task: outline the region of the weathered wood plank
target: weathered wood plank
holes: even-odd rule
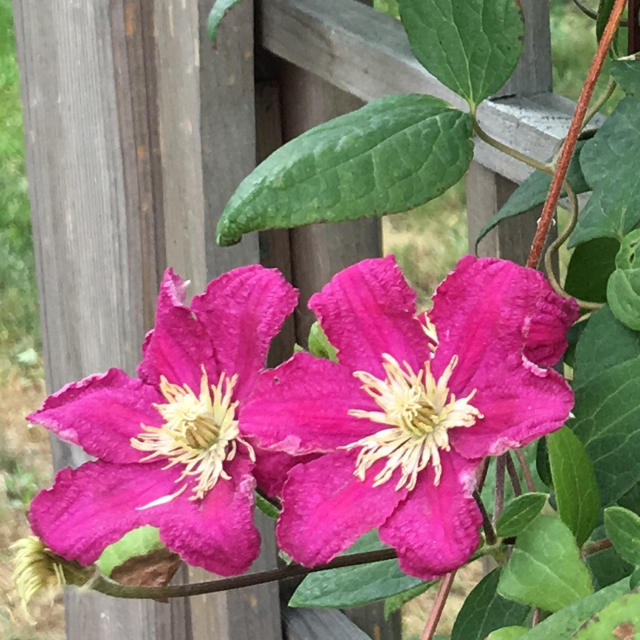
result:
[[[284,624],[288,640],[370,640],[369,636],[362,631],[352,622],[338,611],[305,609],[290,609],[283,609]],[[394,640],[400,640],[400,634]]]
[[[412,92],[432,94],[449,101],[457,107],[465,108],[463,101],[424,70],[412,55],[402,26],[395,20],[351,0],[258,0],[260,43],[274,54],[324,79],[341,89],[365,101],[388,95]],[[546,93],[549,80],[547,59],[543,53],[548,37],[543,35],[544,21],[532,13],[537,3],[544,9],[546,2],[523,3],[537,41],[528,37],[525,54],[534,71],[529,78],[525,73],[514,88],[529,86],[532,93],[541,94],[487,101],[479,108],[479,119],[489,133],[503,142],[540,160],[547,160],[557,142],[565,135],[574,104],[565,98]],[[529,175],[530,169],[483,143],[478,143],[475,160],[514,181],[521,182]]]
[[[111,366],[120,366],[133,373],[139,358],[140,343],[152,320],[159,273],[164,257],[156,221],[162,219],[152,177],[153,117],[148,117],[149,91],[153,89],[148,32],[140,30],[141,3],[84,2],[79,4],[56,0],[43,4],[36,0],[16,1],[14,8],[24,110],[25,131],[47,386],[52,391],[70,381]],[[170,605],[144,602],[121,602],[101,596],[75,592],[67,594],[67,632],[69,640],[120,640],[124,638],[189,640],[188,603],[179,599]],[[52,443],[55,465],[78,464],[85,459],[79,450]]]

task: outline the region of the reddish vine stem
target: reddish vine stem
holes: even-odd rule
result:
[[[509,475],[514,494],[517,497],[523,494],[521,483],[515,465],[511,456],[507,452],[506,463],[506,468]]]
[[[437,627],[441,617],[455,578],[456,570],[445,576],[442,580],[439,587],[434,604],[420,640],[433,640]]]
[[[550,188],[532,245],[527,265],[531,268],[537,268],[549,230],[551,226],[561,192],[589,104],[604,63],[628,0],[616,0],[590,68],[572,119],[564,146],[560,155]]]
[[[517,458],[521,466],[523,473],[526,485],[529,492],[535,492],[536,489],[533,477],[524,453],[521,449],[516,449],[515,452]]]

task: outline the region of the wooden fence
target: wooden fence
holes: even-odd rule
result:
[[[305,301],[335,273],[355,261],[381,253],[380,223],[374,220],[253,234],[231,249],[219,249],[214,242],[216,221],[235,188],[261,158],[306,129],[384,95],[412,92],[431,93],[462,107],[461,100],[424,71],[413,58],[400,24],[352,0],[262,0],[237,6],[223,25],[215,53],[207,40],[205,27],[212,0],[14,0],[47,381],[49,390],[113,365],[135,372],[144,333],[152,325],[159,278],[167,264],[192,281],[192,293],[202,290],[207,280],[235,266],[257,262],[279,267],[302,292],[302,306],[280,339],[277,357],[283,357],[295,341],[304,342],[310,323]],[[400,640],[399,617],[384,621],[380,605],[348,612],[289,610],[281,600],[278,584],[168,603],[122,602],[97,595],[67,593],[67,633],[69,640],[356,640]],[[543,161],[565,133],[573,104],[552,94],[548,0],[522,0],[527,21],[526,52],[514,77],[497,98],[481,107],[479,118],[489,134]],[[480,142],[467,181],[469,230],[471,240],[530,170]],[[482,243],[483,252],[523,262],[537,221],[535,213],[504,224]],[[276,558],[272,527],[262,522],[264,550],[255,570],[274,566]],[[83,460],[80,451],[53,441],[54,465],[78,464]],[[201,580],[204,572],[182,570],[178,580]]]

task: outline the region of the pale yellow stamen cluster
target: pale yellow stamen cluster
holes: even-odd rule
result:
[[[250,457],[255,460],[254,450],[240,435],[236,413],[238,402],[231,400],[238,376],[228,377],[223,372],[217,385],[210,385],[204,367],[199,395],[187,385],[181,386],[170,383],[162,376],[160,389],[167,403],[154,405],[164,420],[164,424],[160,427],[141,425],[144,433],[131,440],[133,448],[151,453],[141,460],[144,462],[159,459],[167,459],[166,469],[179,465],[184,466],[176,483],[184,483],[177,492],[143,507],[148,508],[175,498],[187,488],[188,478],[197,478],[190,500],[201,500],[222,479],[230,479],[224,468],[224,463],[233,460],[237,452],[238,443],[247,447]]]
[[[475,390],[465,398],[457,399],[448,387],[450,377],[457,363],[457,355],[453,358],[439,379],[435,379],[428,361],[417,374],[405,361],[402,366],[391,355],[383,354],[383,367],[387,377],[383,381],[367,372],[354,372],[355,376],[363,383],[362,387],[376,402],[382,411],[350,410],[351,415],[389,426],[348,446],[347,449],[361,448],[356,463],[355,475],[364,480],[368,469],[379,460],[386,460],[384,468],[375,475],[373,486],[378,486],[389,481],[397,469],[402,470],[395,489],[414,489],[420,472],[431,462],[435,471],[435,485],[439,484],[442,472],[440,450],[450,451],[448,429],[473,426],[483,415],[470,402],[475,394]]]

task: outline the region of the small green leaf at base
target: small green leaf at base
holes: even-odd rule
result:
[[[518,537],[511,558],[502,573],[497,591],[505,598],[553,612],[557,611],[591,594],[593,590],[587,569],[580,559],[579,552],[572,533],[561,521],[553,517],[541,515]]]
[[[308,348],[310,353],[316,357],[331,360],[337,363],[337,350],[329,341],[319,322],[315,321],[311,327],[308,339]]]
[[[237,243],[245,233],[272,228],[288,228],[318,222],[335,222],[407,211],[440,195],[464,176],[473,157],[472,120],[470,115],[454,109],[442,100],[427,95],[403,95],[384,98],[312,129],[282,147],[270,156],[243,181],[227,205],[218,225],[218,243],[225,246]]]
[[[500,89],[510,77],[518,62],[523,49],[524,27],[519,1],[515,0],[417,0],[399,0],[400,16],[414,54],[418,61],[441,82],[468,101],[473,108]]]
[[[640,566],[640,517],[631,511],[621,507],[611,507],[605,510],[605,526],[608,537],[612,542],[618,554],[629,563],[636,566]]]
[[[407,603],[424,593],[436,583],[433,582],[425,582],[419,585],[399,594],[390,597],[385,600],[384,609],[384,614],[386,620],[394,613],[400,610]]]
[[[255,499],[256,505],[260,511],[270,518],[276,519],[280,516],[280,511],[277,506],[264,497],[260,494],[256,492]]]
[[[507,600],[497,593],[497,589],[500,577],[500,569],[494,569],[479,582],[466,599],[457,617],[452,631],[451,640],[485,640],[488,634],[502,627],[525,623],[530,607]]]
[[[548,498],[548,494],[539,492],[522,494],[508,504],[500,516],[497,523],[497,535],[500,537],[507,537],[516,536],[526,529],[529,524],[540,514]]]
[[[547,443],[558,512],[563,521],[575,535],[578,546],[582,545],[590,536],[598,521],[600,510],[600,499],[592,462],[588,457],[583,445],[574,433],[567,426],[547,436]]]
[[[239,4],[243,0],[216,0],[210,12],[207,24],[207,34],[210,41],[215,45],[215,43],[220,25],[227,14],[232,8]]]
[[[106,547],[96,563],[101,572],[106,576],[110,576],[114,569],[123,564],[130,559],[138,556],[142,556],[152,551],[165,547],[160,540],[158,528],[150,526],[144,526],[133,530],[124,535],[120,540]]]

